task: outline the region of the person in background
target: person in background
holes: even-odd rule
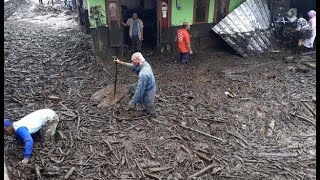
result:
[[[310,17],[309,21],[309,25],[311,30],[311,37],[305,39],[303,43],[305,47],[309,49],[313,48],[314,41],[316,37],[316,11],[312,10],[311,9],[308,13],[309,19]]]
[[[73,12],[73,5],[72,0],[67,0],[67,6],[70,11]]]
[[[137,13],[133,13],[132,18],[129,18],[126,23],[122,22],[123,26],[128,27],[129,27],[129,35],[132,41],[132,47],[134,52],[140,52],[141,50],[142,43],[143,39],[143,29],[144,27],[143,22],[142,20],[138,18],[138,14]]]
[[[120,61],[119,59],[115,60],[116,63],[123,65],[129,68],[138,75],[138,81],[134,89],[134,87],[130,88],[130,93],[134,94],[128,106],[130,110],[131,109],[134,108],[136,104],[143,104],[147,112],[152,118],[156,118],[157,117],[157,113],[155,108],[154,101],[156,93],[156,84],[154,75],[151,67],[149,63],[145,61],[145,59],[141,53],[140,52],[136,52],[131,56],[132,63],[128,63]]]
[[[18,121],[14,122],[8,119],[4,119],[4,135],[10,136],[15,134],[17,138],[23,140],[25,144],[24,153],[24,157],[20,164],[20,165],[24,166],[27,164],[32,153],[33,145],[33,139],[30,135],[40,131],[41,139],[43,141],[49,142],[53,142],[53,138],[55,134],[59,119],[58,115],[51,109],[42,109],[31,113],[24,117]]]
[[[296,31],[298,32],[298,48],[297,53],[300,54],[301,52],[301,50],[304,44],[304,40],[311,37],[311,30],[309,25],[306,19],[304,18],[303,17],[301,13],[298,14],[298,15]]]
[[[190,42],[190,35],[188,31],[190,30],[190,26],[189,23],[185,22],[184,22],[182,26],[182,28],[177,31],[177,39],[178,47],[180,54],[180,59],[181,63],[186,63],[188,62],[190,58],[190,54],[194,54],[193,53]]]

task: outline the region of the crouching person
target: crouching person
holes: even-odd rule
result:
[[[18,121],[14,122],[8,119],[4,119],[4,135],[10,136],[15,134],[17,138],[23,140],[25,144],[24,153],[24,158],[20,163],[23,167],[27,164],[32,153],[33,145],[33,139],[30,135],[39,131],[42,141],[52,142],[54,137],[59,120],[58,116],[53,110],[49,109],[42,109],[31,113],[24,117]]]
[[[152,116],[151,117],[155,118],[157,117],[157,113],[155,108],[154,101],[156,93],[156,85],[155,78],[153,72],[149,63],[145,61],[145,59],[141,53],[140,52],[136,52],[131,56],[132,63],[126,63],[119,60],[119,59],[115,60],[116,63],[123,65],[130,68],[131,70],[137,74],[138,74],[138,81],[136,85],[135,84],[135,88],[131,89],[131,92],[134,91],[132,100],[129,103],[129,109],[130,109],[134,108],[136,104],[143,104],[147,113]]]

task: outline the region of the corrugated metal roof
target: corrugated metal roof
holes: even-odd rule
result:
[[[267,0],[247,0],[242,4],[235,9],[211,29],[218,34],[233,48],[241,55],[245,57],[256,54],[270,51],[278,49],[273,40],[271,33],[270,25],[271,23],[271,17],[270,12],[267,5]]]

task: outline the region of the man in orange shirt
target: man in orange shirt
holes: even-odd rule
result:
[[[186,63],[188,62],[190,58],[190,54],[193,54],[193,52],[191,48],[190,41],[190,36],[188,31],[190,30],[190,26],[189,23],[185,22],[184,21],[182,28],[177,31],[177,38],[178,46],[180,54],[180,60],[182,63]]]

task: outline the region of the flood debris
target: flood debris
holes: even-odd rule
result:
[[[140,179],[188,179],[188,177],[203,179],[314,179],[316,175],[316,111],[316,70],[299,63],[309,71],[303,73],[289,70],[290,65],[294,70],[302,58],[297,56],[285,63],[283,59],[294,55],[284,52],[266,54],[241,60],[228,52],[218,50],[198,53],[187,66],[171,63],[167,58],[155,54],[147,58],[154,69],[158,90],[155,102],[159,117],[154,119],[147,116],[143,111],[126,111],[130,98],[125,87],[121,91],[121,85],[129,85],[136,81],[136,77],[127,70],[120,67],[117,82],[117,93],[125,93],[117,102],[97,107],[102,102],[110,103],[113,97],[113,88],[115,67],[112,59],[100,61],[94,58],[90,36],[85,34],[73,23],[73,19],[66,21],[68,17],[64,12],[46,10],[39,7],[39,11],[16,11],[15,18],[4,22],[4,76],[5,80],[4,99],[5,116],[15,121],[34,110],[46,107],[54,109],[59,115],[60,119],[54,143],[43,146],[36,136],[34,140],[34,149],[28,167],[24,168],[15,165],[22,159],[24,145],[12,137],[5,138],[4,149],[6,165],[11,179],[33,180],[40,176],[44,179]],[[237,97],[231,98],[224,95],[224,91],[232,91]],[[315,59],[315,54],[310,54],[308,61]],[[259,32],[250,32],[260,38]]]

